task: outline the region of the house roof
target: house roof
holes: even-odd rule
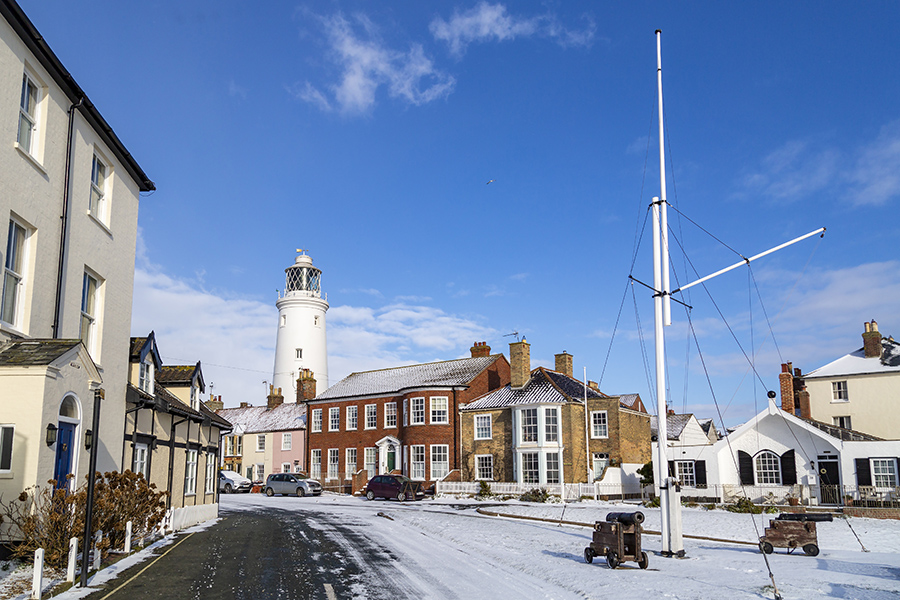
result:
[[[832,436],[845,441],[882,441],[882,438],[874,436],[854,430],[842,428],[809,418],[799,417],[803,421]]]
[[[667,423],[667,440],[678,440],[687,425],[690,421],[694,414],[668,414],[666,419]],[[658,438],[658,423],[656,415],[651,415],[650,419],[651,437]]]
[[[171,365],[161,366],[156,373],[156,380],[164,385],[192,386],[193,382],[194,376],[201,368],[199,360],[195,365]],[[200,371],[199,385],[200,391],[205,391],[205,385]]]
[[[143,402],[145,408],[153,407],[157,410],[183,415],[198,420],[209,419],[223,429],[232,429],[232,423],[225,417],[219,415],[209,409],[200,401],[198,409],[194,409],[170,392],[157,380],[158,385],[154,386],[154,393],[150,394],[130,383],[128,385],[128,390],[132,398],[129,402],[138,403]],[[133,398],[140,399],[136,402]]]
[[[541,367],[532,370],[530,379],[522,388],[514,389],[508,384],[473,401],[460,409],[464,411],[473,411],[503,408],[515,405],[582,402],[585,395],[585,387],[583,383],[564,374]],[[588,398],[613,398],[587,386],[586,393]]]
[[[709,435],[711,429],[715,431],[714,421],[711,417],[706,419],[698,419],[698,421],[705,434]]]
[[[619,396],[619,402],[624,406],[633,410],[643,411],[642,403],[640,400],[639,394],[627,394]]]
[[[154,363],[158,369],[162,364],[155,338],[155,334],[152,330],[147,337],[132,337],[130,340],[129,356],[130,362],[142,362],[148,353],[152,353]]]
[[[20,7],[13,0],[4,0],[0,5],[0,12],[25,45],[46,70],[72,103],[78,105],[78,109],[97,134],[116,157],[141,191],[151,191],[155,189],[154,183],[150,180],[100,113],[51,49],[46,41]]]
[[[15,341],[0,349],[0,366],[44,366],[49,365],[82,343],[79,339],[30,339],[26,340]]]
[[[863,347],[804,375],[803,379],[824,378],[881,373],[900,373],[900,344],[892,338],[888,337],[881,340],[883,352],[881,358],[866,358]]]
[[[217,413],[233,424],[235,431],[239,430],[245,433],[263,433],[277,431],[286,431],[306,429],[306,408],[304,404],[290,403],[284,403],[268,410],[267,406],[220,409]]]
[[[501,354],[482,357],[468,358],[353,373],[318,395],[315,400],[335,399],[348,397],[396,394],[406,389],[428,387],[450,387],[467,385],[480,373],[503,356]]]

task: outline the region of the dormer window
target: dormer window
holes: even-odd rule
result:
[[[154,394],[154,373],[153,364],[148,358],[140,363],[139,380],[139,389],[149,394]]]
[[[197,404],[198,388],[192,384],[190,392],[190,404],[191,408],[196,410],[198,408]]]

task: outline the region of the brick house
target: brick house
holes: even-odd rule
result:
[[[222,408],[221,401],[209,407],[217,409],[217,414],[233,424],[234,429],[222,439],[224,469],[235,471],[254,481],[263,481],[269,473],[306,472],[306,424],[307,414],[305,400],[314,397],[316,382],[311,370],[302,369],[298,381],[296,402],[285,403],[280,389],[270,385],[266,406],[252,406],[246,402],[241,402],[238,408]]]
[[[481,341],[472,346],[470,358],[406,366],[351,374],[315,398],[307,401],[310,476],[329,486],[345,485],[348,480],[355,490],[376,474],[398,472],[428,485],[460,468],[458,409],[460,405],[505,385],[510,377],[509,363],[503,355],[491,355],[489,346]]]
[[[572,355],[565,353],[556,355],[556,371],[544,368],[530,369],[530,345],[525,340],[510,344],[511,384],[475,399],[460,408],[461,429],[462,479],[466,481],[486,480],[540,485],[596,481],[619,484],[636,477],[636,471],[650,459],[650,420],[638,395],[612,396],[601,393],[591,381],[587,386],[572,377]]]

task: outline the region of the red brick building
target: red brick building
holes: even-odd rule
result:
[[[459,406],[510,382],[510,364],[503,355],[491,355],[489,346],[481,342],[473,345],[471,358],[406,366],[351,374],[314,399],[307,400],[308,432],[308,463],[311,477],[320,480],[326,487],[344,485],[354,480],[354,475],[363,470],[362,482],[377,474],[399,472],[415,480],[426,482],[426,486],[460,468],[459,440],[460,436]]]

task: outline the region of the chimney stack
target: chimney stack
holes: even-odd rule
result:
[[[316,397],[317,383],[313,371],[309,369],[301,369],[300,376],[297,381],[297,397],[296,402],[299,404]]]
[[[247,402],[240,402],[240,408],[249,408],[251,405]]]
[[[555,371],[573,378],[573,356],[564,351],[561,353],[555,355]]]
[[[588,380],[587,384],[589,388],[599,392],[599,386],[597,382],[590,380]]]
[[[781,392],[781,409],[793,415],[795,414],[795,408],[794,387],[792,371],[792,363],[788,362],[781,365],[782,371],[779,375],[780,388]]]
[[[208,409],[214,412],[224,409],[224,404],[221,399],[221,395],[217,396],[210,395],[209,400],[205,403]]]
[[[483,340],[482,342],[475,342],[470,350],[472,359],[473,358],[490,356],[491,350],[490,346],[487,345]]]
[[[284,400],[284,398],[281,392],[281,388],[276,388],[272,385],[270,385],[270,391],[267,397],[267,409],[270,410],[282,404]]]
[[[510,384],[512,389],[520,389],[526,385],[530,378],[530,343],[529,345],[524,337],[521,342],[510,343],[510,363],[511,379]]]
[[[882,336],[878,330],[877,322],[874,319],[870,322],[864,323],[865,331],[862,335],[864,343],[864,354],[865,358],[881,358],[883,349],[882,344]]]

